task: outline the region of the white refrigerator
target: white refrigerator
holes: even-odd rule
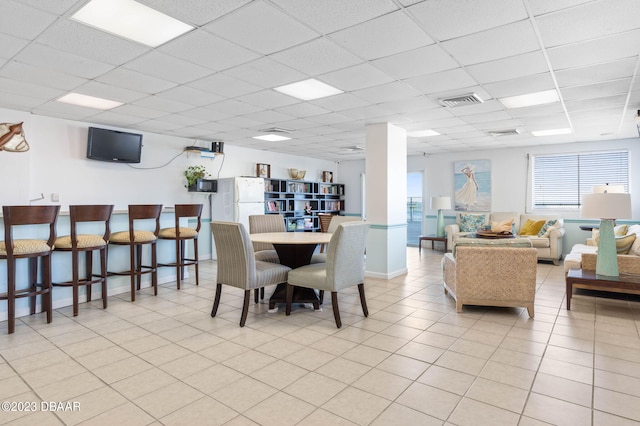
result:
[[[264,202],[264,179],[252,177],[232,177],[232,178],[217,179],[217,192],[212,194],[211,201],[211,213],[212,221],[220,221],[239,222],[243,224],[248,232],[249,228],[248,219],[249,215],[260,215],[265,213]],[[212,254],[212,259],[217,259],[215,241],[213,241]]]

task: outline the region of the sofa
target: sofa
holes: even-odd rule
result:
[[[635,224],[631,225],[617,225],[614,230],[618,252],[618,262],[627,265],[632,264],[637,262],[640,266],[640,225]],[[593,255],[594,259],[597,252],[597,230],[594,230],[592,237],[587,239],[586,244],[575,244],[569,253],[564,257],[564,266],[565,274],[570,269],[578,269],[582,268],[583,254]]]
[[[515,212],[457,212],[456,217],[456,223],[447,225],[445,229],[448,247],[453,249],[458,238],[471,235],[476,229],[464,228],[465,222],[468,227],[470,222],[473,226],[473,221],[465,221],[465,218],[475,217],[478,226],[490,227],[494,224],[512,221],[512,227],[511,231],[515,234],[519,235],[521,229],[530,220],[534,222],[543,221],[550,223],[554,222],[552,226],[547,226],[546,230],[543,234],[527,236],[531,241],[537,252],[537,259],[551,261],[557,266],[562,258],[563,240],[565,233],[563,220],[559,215],[549,214],[544,215],[538,214],[522,214]]]
[[[444,291],[455,299],[457,312],[462,312],[463,305],[471,305],[513,307],[526,307],[530,317],[534,318],[534,310],[537,264],[537,251],[530,242],[529,247],[471,246],[459,246],[455,256],[451,253],[446,253],[442,261],[443,271]]]

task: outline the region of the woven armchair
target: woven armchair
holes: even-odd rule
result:
[[[534,318],[534,309],[537,265],[536,248],[493,247],[479,247],[461,246],[457,248],[455,258],[451,253],[447,253],[443,259],[444,291],[449,294],[455,299],[457,312],[462,312],[462,305],[500,306],[505,307],[526,307],[530,317]]]

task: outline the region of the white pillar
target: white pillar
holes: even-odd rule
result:
[[[377,123],[366,126],[366,218],[370,226],[367,248],[367,276],[388,279],[407,273],[406,259],[407,231],[406,213],[407,193],[406,183],[407,177],[407,152],[406,131],[389,123]]]

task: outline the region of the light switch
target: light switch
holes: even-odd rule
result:
[[[57,193],[52,193],[51,196],[51,201],[54,202],[59,202],[59,194]]]

